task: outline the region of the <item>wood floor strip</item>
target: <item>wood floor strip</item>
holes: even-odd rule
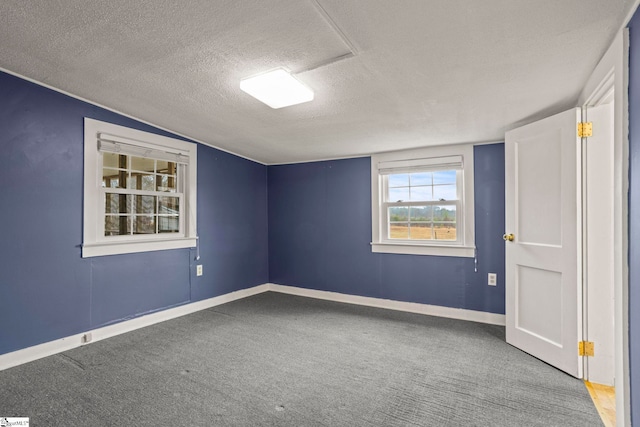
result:
[[[603,422],[606,427],[615,427],[616,423],[615,396],[615,388],[611,386],[607,386],[587,381],[584,381],[586,387]]]

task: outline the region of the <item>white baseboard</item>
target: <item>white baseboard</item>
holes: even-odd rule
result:
[[[270,289],[268,284],[263,284],[254,287],[233,292],[216,297],[160,311],[115,324],[84,332],[9,353],[0,355],[0,371],[6,369],[69,350],[78,347],[158,323],[219,305],[265,292]],[[81,340],[86,333],[91,333],[91,341],[85,344]]]
[[[69,336],[56,340],[8,353],[0,355],[0,371],[88,344],[151,325],[261,293],[270,291],[332,301],[435,316],[499,325],[505,325],[505,315],[470,310],[366,297],[267,283],[250,288],[233,292],[216,297],[149,314],[126,321]],[[91,333],[91,342],[83,343],[82,338],[87,333]]]
[[[268,284],[268,290],[278,292],[307,297],[346,303],[400,311],[470,321],[505,326],[505,315],[478,311],[407,302],[351,295],[332,292],[315,290],[275,284]]]

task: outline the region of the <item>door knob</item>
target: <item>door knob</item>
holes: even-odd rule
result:
[[[515,238],[514,234],[504,234],[503,236],[503,240],[513,242]]]

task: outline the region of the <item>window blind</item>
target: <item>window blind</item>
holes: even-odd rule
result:
[[[189,163],[189,156],[160,147],[156,148],[151,148],[139,145],[136,145],[136,141],[131,141],[124,138],[99,132],[98,137],[98,150],[101,152],[109,152],[159,160],[163,160],[188,165]]]
[[[451,156],[417,159],[393,161],[378,162],[378,173],[381,175],[385,175],[418,172],[428,172],[446,170],[463,170],[463,156],[455,155],[457,156]]]

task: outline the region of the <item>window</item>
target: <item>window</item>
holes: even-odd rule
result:
[[[190,247],[196,246],[196,157],[197,149],[195,144],[85,118],[85,169],[84,228],[83,257]]]
[[[473,146],[437,147],[372,156],[372,218],[373,233],[372,251],[377,252],[474,257],[473,228]]]

